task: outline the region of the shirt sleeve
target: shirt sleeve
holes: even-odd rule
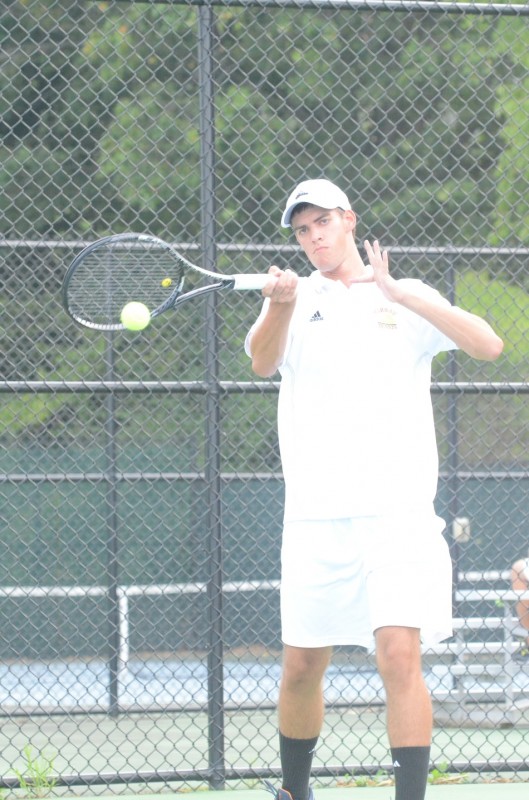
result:
[[[417,314],[410,312],[412,318],[412,324],[420,328],[420,334],[423,339],[426,351],[433,356],[439,353],[446,351],[459,349],[456,343],[427,320]],[[403,279],[413,284],[414,291],[424,297],[442,305],[449,307],[451,304],[439,291],[420,280],[416,279]]]
[[[251,346],[251,338],[254,330],[267,313],[270,302],[269,298],[265,298],[260,314],[247,333],[244,344],[245,353],[252,359]],[[286,346],[281,361],[278,366],[279,372],[286,361],[290,349],[292,338],[292,321],[289,328]],[[295,310],[294,315],[297,314]]]
[[[254,330],[261,320],[266,315],[270,301],[269,302],[269,298],[265,298],[259,315],[249,330],[245,338],[244,349],[248,357],[252,357],[251,349],[250,344],[251,337]]]

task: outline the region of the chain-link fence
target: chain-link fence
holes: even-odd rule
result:
[[[325,175],[346,189],[359,216],[359,237],[378,237],[389,248],[395,275],[421,276],[463,307],[486,316],[506,341],[505,355],[495,364],[474,362],[459,353],[438,359],[432,388],[441,456],[438,510],[445,519],[454,561],[455,637],[424,656],[425,672],[436,706],[432,764],[438,772],[507,773],[523,780],[529,767],[529,675],[510,577],[511,563],[528,554],[529,350],[529,287],[526,270],[529,223],[529,12],[528,6],[420,3],[254,2],[185,3],[8,0],[0,10],[2,108],[0,112],[0,239],[2,296],[0,641],[1,786],[19,786],[24,775],[64,786],[235,784],[279,773],[275,713],[280,663],[278,580],[283,490],[275,428],[276,382],[255,380],[242,348],[245,334],[261,307],[258,293],[199,299],[137,333],[100,334],[76,327],[61,308],[60,287],[66,267],[83,244],[105,234],[135,229],[177,242],[200,264],[226,271],[265,271],[271,262],[307,273],[307,264],[278,224],[284,200],[298,179]],[[387,768],[383,691],[370,652],[340,647],[326,679],[326,726],[313,768],[318,782],[351,782]]]

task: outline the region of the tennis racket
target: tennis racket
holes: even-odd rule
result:
[[[120,317],[123,307],[133,300],[147,305],[154,318],[188,300],[211,292],[229,289],[241,291],[262,289],[270,277],[265,274],[244,274],[224,275],[204,269],[190,262],[172,245],[150,235],[130,233],[107,236],[90,244],[77,255],[68,268],[63,281],[62,291],[63,305],[70,316],[82,326],[101,331],[124,330]]]

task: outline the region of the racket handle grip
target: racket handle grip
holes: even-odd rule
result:
[[[250,290],[262,290],[270,278],[269,274],[241,274],[233,276],[234,280],[233,289],[243,291]]]

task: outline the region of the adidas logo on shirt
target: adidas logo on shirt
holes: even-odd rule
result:
[[[310,318],[310,322],[322,321],[325,319],[324,318],[318,309]]]

